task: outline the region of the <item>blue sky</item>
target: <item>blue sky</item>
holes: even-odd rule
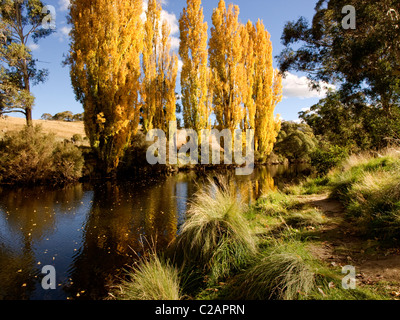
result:
[[[68,35],[69,27],[66,20],[68,0],[48,0],[45,4],[54,6],[56,10],[56,32],[45,39],[40,40],[37,46],[31,41],[34,58],[39,59],[39,67],[49,69],[49,79],[43,84],[33,87],[33,93],[36,98],[33,114],[33,119],[39,119],[43,113],[53,114],[67,110],[77,113],[83,112],[82,106],[75,99],[69,75],[69,67],[62,67],[63,56],[69,51],[69,39]],[[240,6],[240,20],[244,23],[249,20],[256,22],[259,18],[262,19],[267,29],[270,33],[274,51],[272,55],[277,56],[283,49],[280,40],[284,26],[287,21],[296,20],[301,16],[306,16],[310,21],[313,15],[316,0],[283,0],[279,1],[265,0],[236,0],[232,1],[226,0],[226,4],[233,3]],[[308,91],[306,79],[300,74],[290,74],[284,81],[284,99],[277,107],[275,111],[286,120],[297,120],[298,112],[313,105],[322,97],[320,93]],[[171,23],[174,47],[177,48],[179,32],[177,23],[183,8],[186,4],[186,0],[163,0],[164,17]],[[211,18],[213,8],[217,7],[219,0],[203,0],[204,14],[210,30],[212,25]]]

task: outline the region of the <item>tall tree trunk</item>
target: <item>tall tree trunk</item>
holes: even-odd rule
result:
[[[23,67],[23,71],[24,85],[24,89],[28,92],[30,93],[30,78],[27,63],[27,62],[24,58]],[[32,127],[33,126],[32,115],[32,107],[30,104],[29,106],[25,106],[26,123],[28,127]]]
[[[33,126],[32,113],[32,109],[33,108],[29,107],[25,110],[26,122],[26,123],[28,127],[32,127]]]

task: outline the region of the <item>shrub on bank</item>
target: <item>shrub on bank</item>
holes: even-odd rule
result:
[[[346,149],[338,146],[323,146],[325,147],[315,149],[315,150],[311,155],[311,164],[319,175],[323,175],[328,173],[332,169],[339,164],[346,158],[348,154]]]
[[[12,132],[6,133],[0,144],[0,183],[32,184],[44,182],[61,183],[77,180],[81,177],[84,161],[80,150],[72,144],[66,144],[62,142],[57,142],[54,134],[44,134],[40,126],[34,127],[26,127],[22,130],[18,132]]]

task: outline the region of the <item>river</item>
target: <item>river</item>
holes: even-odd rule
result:
[[[188,203],[193,195],[203,184],[205,177],[194,172],[184,172],[169,177],[149,178],[141,181],[112,183],[81,183],[59,189],[46,187],[24,188],[0,187],[0,299],[62,300],[69,299],[102,299],[107,296],[110,287],[149,245],[156,245],[159,251],[177,236],[180,227],[185,220]],[[308,171],[305,166],[272,166],[257,168],[251,176],[238,176],[230,175],[231,182],[236,184],[239,196],[247,203],[251,203],[263,194],[303,175]],[[53,266],[56,273],[56,289],[44,290],[42,286],[42,268],[47,265]]]

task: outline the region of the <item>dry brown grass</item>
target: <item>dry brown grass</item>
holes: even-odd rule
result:
[[[84,129],[84,122],[75,122],[53,121],[37,120],[33,120],[33,124],[36,125],[41,124],[43,129],[43,133],[54,133],[59,140],[71,139],[74,134],[81,134],[82,138],[86,136]],[[26,125],[26,121],[24,118],[8,117],[6,119],[0,118],[0,139],[6,132],[13,131],[20,131]]]

